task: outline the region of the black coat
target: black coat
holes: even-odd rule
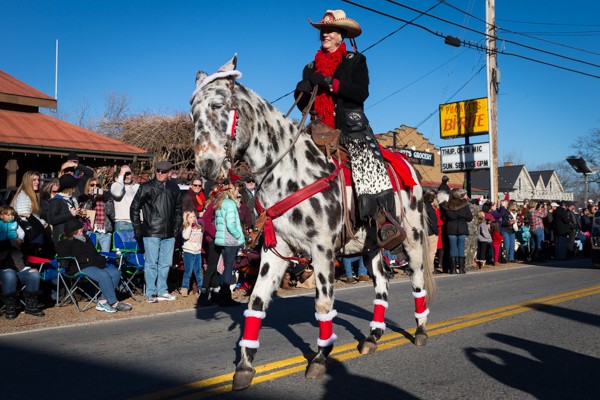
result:
[[[438,222],[436,213],[431,203],[425,203],[425,207],[428,219],[427,230],[428,237],[429,236],[433,235],[437,235],[439,234],[438,229]]]
[[[332,93],[332,99],[336,108],[335,112],[336,116],[335,121],[336,128],[343,129],[345,124],[343,120],[345,115],[345,110],[352,109],[359,109],[363,110],[365,102],[369,95],[369,76],[366,58],[363,54],[359,53],[348,52],[336,69],[333,75],[333,79],[339,80],[339,87],[337,93]],[[315,63],[312,62],[305,66],[302,75],[303,81],[297,86],[301,88],[301,83],[308,81],[310,76],[315,72]],[[304,94],[298,106],[301,111],[306,107],[310,96]],[[296,90],[296,98],[300,92]]]
[[[77,239],[62,240],[56,245],[56,249],[58,257],[75,257],[81,270],[88,267],[106,268],[106,259],[98,253],[94,245],[86,234],[85,237],[85,242]],[[67,272],[70,276],[77,272],[77,268],[76,263],[72,262],[67,264]]]
[[[569,216],[570,211],[561,206],[562,207],[557,207],[553,214],[553,225],[555,234],[558,236],[568,235],[571,231],[573,225]]]
[[[469,233],[468,222],[472,221],[473,215],[466,200],[456,200],[451,198],[446,204],[444,216],[446,232],[447,235],[468,235]]]
[[[52,227],[52,232],[54,244],[58,243],[61,235],[64,233],[64,223],[73,216],[70,209],[75,207],[75,203],[68,201],[58,194],[56,196],[49,200],[47,221]]]
[[[131,221],[136,231],[136,236],[165,238],[176,237],[179,233],[182,223],[182,215],[181,192],[178,185],[175,182],[169,181],[162,183],[155,178],[143,184],[142,184],[134,197],[130,209]],[[140,210],[143,210],[143,225],[141,219]]]

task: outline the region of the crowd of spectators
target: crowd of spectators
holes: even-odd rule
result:
[[[67,272],[74,273],[76,268],[95,281],[101,292],[95,309],[111,313],[131,310],[132,306],[122,301],[125,295],[122,276],[114,257],[113,236],[115,232],[130,232],[145,263],[142,286],[147,303],[177,300],[176,292],[186,297],[196,293],[199,307],[214,304],[229,306],[235,305],[231,288],[236,288],[248,295],[258,274],[260,251],[247,247],[257,219],[255,207],[255,182],[252,176],[243,179],[233,176],[222,182],[207,182],[200,176],[193,176],[186,182],[173,174],[173,164],[165,160],[156,163],[154,177],[141,183],[129,165],[119,167],[110,178],[97,176],[95,170],[80,163],[76,153],[70,153],[57,175],[44,181],[40,172],[26,171],[10,203],[0,207],[0,275],[2,286],[2,302],[7,320],[16,318],[23,302],[25,313],[44,317],[40,304],[44,287],[38,268],[39,260],[69,257],[76,261],[66,266]],[[522,204],[506,199],[498,203],[471,201],[463,189],[449,189],[446,176],[437,190],[425,190],[424,207],[428,220],[426,228],[428,249],[426,266],[433,273],[465,274],[469,268],[486,268],[502,262],[560,260],[581,255],[587,250],[596,205],[590,203],[579,211],[573,203],[544,200],[527,200]],[[340,279],[348,284],[372,280],[362,255],[338,258]],[[287,275],[294,282],[310,276],[310,264],[306,262],[291,266]],[[408,263],[402,258],[384,250],[383,257],[391,275]],[[52,301],[61,294],[47,288]]]

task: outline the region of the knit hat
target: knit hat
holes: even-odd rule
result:
[[[76,152],[74,151],[72,151],[68,153],[67,158],[68,161],[75,160],[79,161],[79,158]]]
[[[68,234],[73,233],[77,231],[82,228],[83,228],[83,224],[81,220],[72,216],[65,221],[64,226],[64,232]]]
[[[314,27],[319,30],[327,28],[336,28],[344,31],[343,36],[349,38],[354,38],[359,36],[362,32],[360,25],[355,21],[346,17],[346,13],[342,10],[327,10],[320,22],[313,23],[309,17],[309,23]]]
[[[63,174],[59,179],[59,192],[63,192],[63,189],[74,188],[78,185],[79,182],[77,178],[76,179],[73,175],[67,174]]]

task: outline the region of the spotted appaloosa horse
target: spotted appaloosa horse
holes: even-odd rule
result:
[[[255,93],[235,81],[242,75],[235,69],[237,56],[235,56],[215,74],[197,73],[195,90],[191,99],[191,115],[195,128],[194,144],[196,168],[208,179],[215,180],[231,167],[232,158],[245,160],[262,184],[257,196],[261,204],[267,208],[321,178],[331,174],[336,168],[319,150],[307,134],[299,131],[295,123]],[[287,262],[275,254],[292,255],[294,249],[300,249],[311,256],[316,280],[316,318],[319,324],[318,351],[306,370],[306,378],[320,378],[326,371],[326,358],[332,350],[336,336],[333,332],[332,320],[337,315],[334,306],[334,264],[336,252],[349,254],[373,248],[375,229],[366,227],[358,230],[356,239],[343,244],[343,218],[342,193],[339,183],[336,179],[327,189],[298,204],[273,221],[277,240],[274,251],[263,251],[259,275],[246,311],[243,336],[241,342],[241,359],[234,374],[233,389],[240,390],[249,386],[255,374],[252,363],[259,346],[258,335],[267,307],[287,268]],[[427,339],[426,322],[429,311],[426,305],[426,297],[432,295],[434,285],[429,268],[424,268],[426,253],[425,223],[422,189],[418,184],[411,189],[400,190],[396,201],[397,217],[403,224],[408,234],[404,245],[409,258],[417,325],[415,344],[424,345]],[[385,331],[385,311],[388,306],[388,279],[381,264],[381,252],[376,249],[365,256],[371,262],[375,292],[374,312],[369,335],[360,347],[361,354],[369,354],[376,350],[378,340]],[[413,179],[418,182],[416,171],[410,166]]]

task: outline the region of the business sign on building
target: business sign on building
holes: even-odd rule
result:
[[[414,150],[407,148],[401,148],[403,149],[398,149],[394,150],[402,153],[406,155],[411,163],[416,164],[427,166],[434,166],[434,154],[429,152]]]
[[[440,135],[441,139],[448,139],[467,136],[473,136],[485,134],[489,133],[488,112],[488,103],[487,98],[480,98],[471,100],[442,104],[439,107],[440,129]]]
[[[454,172],[481,169],[486,169],[491,167],[491,163],[489,159],[489,143],[477,143],[479,144],[474,144],[442,147],[440,148],[441,164],[441,172]]]

